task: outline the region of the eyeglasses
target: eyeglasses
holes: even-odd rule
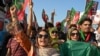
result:
[[[80,34],[78,33],[71,33],[71,36],[78,35]]]
[[[47,34],[43,35],[42,34],[38,34],[38,38],[43,38],[41,37],[48,38],[49,36]]]
[[[59,33],[56,31],[52,31],[52,33]]]

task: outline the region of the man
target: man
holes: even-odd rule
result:
[[[92,26],[92,20],[89,18],[85,17],[84,19],[80,21],[79,25],[80,29],[80,33],[81,39],[79,40],[86,42],[92,43],[92,44],[97,46],[97,43],[95,38],[95,34],[92,32],[90,30]]]
[[[56,22],[56,26],[58,33],[59,39],[61,40],[65,40],[66,42],[66,35],[61,29],[61,22]]]

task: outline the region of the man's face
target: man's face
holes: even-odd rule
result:
[[[91,27],[91,23],[88,21],[84,21],[82,25],[80,25],[81,30],[84,32],[89,32]]]

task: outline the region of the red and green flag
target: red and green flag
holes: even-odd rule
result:
[[[70,21],[74,24],[78,24],[77,23],[80,17],[80,12],[78,11],[77,10],[74,16],[72,21]]]
[[[90,1],[90,0],[87,1],[89,2],[86,2],[85,12],[83,14],[78,22],[79,25],[80,21],[82,21],[84,18],[85,17],[92,15],[91,14],[90,8],[91,9],[93,5],[93,0]]]
[[[88,11],[88,15],[86,16],[91,17],[93,15],[95,15],[97,10],[98,4],[98,2],[97,1],[93,1],[93,5],[92,6]],[[91,2],[90,0],[88,3]]]
[[[67,11],[67,15],[66,18],[70,20],[67,21],[67,24],[71,24],[71,22],[73,19],[76,12],[74,8],[72,8],[72,9]]]
[[[93,5],[91,9],[92,11],[92,15],[95,15],[98,7],[99,2],[95,1],[93,1]]]
[[[25,14],[25,10],[27,6],[30,1],[31,0],[13,0],[13,4],[17,7],[18,11],[17,14],[19,22],[20,21],[24,20]]]
[[[49,22],[48,21],[48,16],[43,8],[42,13],[42,18],[45,23]]]
[[[70,13],[70,17],[71,21],[72,21],[76,12],[74,8],[72,8]]]

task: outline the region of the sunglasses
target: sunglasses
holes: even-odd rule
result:
[[[80,34],[78,33],[71,33],[71,36],[78,35]]]
[[[47,34],[43,35],[42,34],[38,34],[38,38],[43,38],[41,37],[48,38],[49,36]]]
[[[56,31],[52,31],[52,33],[59,33]]]

